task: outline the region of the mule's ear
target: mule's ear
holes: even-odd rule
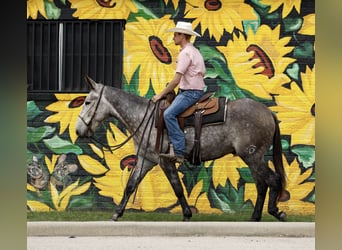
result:
[[[85,79],[91,89],[95,89],[97,84],[95,81],[88,76],[85,76]]]

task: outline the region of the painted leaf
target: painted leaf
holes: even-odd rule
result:
[[[49,20],[50,19],[58,19],[60,17],[61,11],[55,4],[53,1],[44,0],[46,1],[44,1],[46,14]]]
[[[45,139],[43,140],[45,144],[53,153],[57,154],[61,154],[74,153],[78,155],[83,153],[82,149],[78,146],[74,144],[73,144],[69,141],[61,139],[61,138],[56,135],[55,136],[49,139]]]
[[[248,167],[245,167],[241,168],[237,168],[238,171],[242,179],[247,183],[255,183],[254,179],[251,173],[249,168]]]
[[[209,199],[211,201],[212,207],[217,208],[225,212],[226,213],[230,213],[230,214],[234,213],[234,212],[228,204],[222,201],[215,191],[212,189],[210,189],[208,193]]]
[[[307,168],[312,167],[315,161],[315,149],[313,146],[305,145],[297,145],[292,148],[292,152],[296,154],[298,157],[298,161],[303,164],[303,167]]]
[[[50,186],[51,199],[56,210],[57,208],[58,210],[58,195],[59,197],[58,191],[52,183],[50,182],[49,186]]]
[[[285,32],[291,32],[298,31],[301,27],[303,22],[301,18],[297,17],[293,18],[292,17],[288,17],[284,19],[283,20]]]
[[[31,121],[43,112],[44,111],[41,111],[34,101],[28,101],[27,104],[27,120],[30,121]]]
[[[27,127],[27,143],[35,143],[40,141],[44,138],[50,135],[55,132],[55,128],[54,128],[50,126],[43,126],[41,127],[36,128],[34,127]]]

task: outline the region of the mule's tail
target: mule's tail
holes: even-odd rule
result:
[[[289,195],[288,191],[285,190],[286,186],[286,176],[283,164],[282,157],[282,150],[281,139],[280,130],[278,122],[276,115],[272,112],[272,115],[274,119],[275,123],[275,130],[273,140],[273,161],[276,173],[279,174],[281,183],[281,189],[279,193],[279,201],[284,201],[289,199]]]

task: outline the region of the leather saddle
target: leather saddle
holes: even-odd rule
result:
[[[188,108],[188,109],[178,116],[178,121],[181,129],[184,130],[184,127],[189,126],[193,126],[195,129],[195,137],[194,139],[195,143],[191,153],[192,156],[189,162],[196,165],[200,165],[200,137],[202,125],[211,123],[216,124],[220,122],[224,122],[225,116],[224,117],[225,111],[226,97],[212,97],[213,93],[209,92],[203,95],[195,104]],[[163,114],[165,110],[172,102],[175,96],[175,92],[172,92],[168,94],[167,93],[166,97],[159,102],[159,107],[157,107],[156,112],[155,126],[157,129],[157,134],[155,150],[158,152],[162,151],[161,147],[163,138],[161,138],[163,134],[165,127],[164,123]]]

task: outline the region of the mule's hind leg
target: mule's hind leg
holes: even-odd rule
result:
[[[192,217],[192,213],[190,208],[184,195],[184,191],[174,162],[171,161],[166,159],[161,158],[160,163],[160,165],[168,179],[173,189],[175,194],[177,197],[181,205],[183,213],[183,221],[188,221]]]
[[[255,181],[257,190],[257,198],[253,213],[251,219],[253,221],[259,221],[261,220],[264,203],[267,190],[269,187],[269,192],[268,213],[272,215],[278,219],[282,221],[286,219],[286,215],[284,212],[280,212],[277,206],[278,198],[279,194],[281,190],[281,185],[280,176],[276,173],[271,170],[264,161],[264,156],[261,150],[252,154],[244,154],[241,158],[246,162],[250,169],[253,177]]]
[[[256,203],[253,214],[251,220],[260,221],[262,214],[263,207],[267,190],[269,188],[268,213],[272,215],[276,218],[281,221],[286,221],[286,216],[285,212],[279,211],[278,205],[278,200],[279,194],[281,190],[281,183],[279,175],[275,173],[268,167],[263,160],[260,164],[255,167],[255,165],[250,165],[251,172],[255,180],[258,194]]]
[[[281,183],[280,176],[276,173],[270,170],[271,174],[269,176],[268,180],[270,188],[269,195],[268,209],[268,213],[272,215],[280,221],[286,221],[287,217],[286,213],[282,211],[279,211],[279,209],[277,205],[278,204],[278,200],[279,194],[281,191]]]
[[[148,171],[150,171],[155,164],[145,159],[143,159],[139,157],[138,160],[137,165],[134,170],[132,174],[130,176],[126,185],[123,196],[112,217],[112,221],[117,221],[119,217],[121,217],[123,214],[128,201],[133,192],[136,190],[139,184],[145,176],[146,175]],[[144,162],[143,166],[142,162]]]

